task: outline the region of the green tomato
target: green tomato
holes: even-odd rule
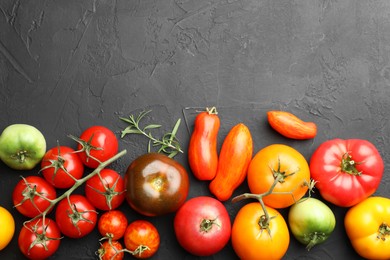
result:
[[[319,200],[314,198],[303,198],[293,205],[291,207],[288,214],[288,223],[293,236],[300,242],[305,245],[309,251],[314,246],[323,242],[328,239],[335,227],[336,221],[334,213],[326,204]]]
[[[12,169],[21,170],[29,170],[34,168],[42,159],[46,151],[46,141],[42,133],[36,128],[30,125],[24,124],[13,124],[4,129],[0,137],[0,159]]]

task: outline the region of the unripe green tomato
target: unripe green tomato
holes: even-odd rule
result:
[[[335,228],[336,222],[335,216],[333,212],[326,204],[319,200],[314,198],[303,198],[293,205],[290,208],[288,216],[288,223],[293,236],[309,250],[314,246],[327,240]]]

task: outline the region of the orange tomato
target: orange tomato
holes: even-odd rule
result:
[[[261,260],[263,259],[268,260],[281,259],[285,254],[289,246],[290,238],[288,227],[284,218],[278,211],[270,207],[266,207],[266,210],[270,216],[268,228],[261,226],[262,218],[264,218],[264,212],[259,202],[253,202],[247,204],[241,208],[237,214],[233,223],[231,240],[233,248],[238,257],[243,260],[249,259],[250,260],[254,259]]]
[[[390,259],[390,199],[382,197],[370,197],[350,208],[347,212],[344,219],[344,223],[347,234],[355,251],[361,256],[367,259],[374,259],[378,260],[383,259]]]
[[[247,170],[252,157],[253,149],[253,143],[251,134],[249,128],[242,123],[239,123],[230,130],[223,143],[220,152],[216,176],[210,183],[209,188],[212,194],[213,194],[221,201],[226,201],[231,197],[234,191],[245,179],[247,174]]]
[[[250,192],[256,194],[261,194],[269,191],[278,177],[278,181],[275,186],[271,195],[264,196],[263,200],[266,205],[275,208],[285,208],[293,204],[304,196],[308,189],[308,185],[310,182],[310,172],[308,164],[303,155],[293,148],[289,146],[281,144],[273,144],[261,149],[252,159],[248,169],[247,179]]]

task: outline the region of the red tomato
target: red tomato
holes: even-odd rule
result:
[[[122,260],[124,257],[124,253],[123,248],[120,242],[116,241],[112,241],[106,240],[108,241],[103,242],[100,247],[98,251],[99,259],[102,260]]]
[[[150,222],[145,220],[136,220],[129,224],[125,232],[124,237],[124,241],[125,247],[129,250],[133,252],[133,256],[137,258],[148,258],[155,254],[159,248],[160,242],[160,237],[158,231],[154,225]]]
[[[310,162],[310,167],[311,177],[317,182],[316,186],[323,198],[328,201],[338,206],[345,207],[349,207],[355,205],[371,195],[375,192],[379,185],[384,171],[384,164],[381,156],[375,146],[368,141],[359,139],[351,139],[347,140],[337,139],[333,139],[322,143],[315,151],[312,155]]]
[[[32,218],[40,214],[46,210],[50,206],[50,202],[47,200],[54,200],[57,196],[55,188],[42,177],[34,176],[27,176],[18,182],[14,188],[12,196],[13,200],[13,204],[19,212],[25,216]]]
[[[195,177],[200,180],[212,180],[215,176],[217,172],[218,160],[217,143],[218,133],[220,125],[220,121],[216,109],[214,107],[198,114],[195,120],[194,130],[191,136],[188,149],[188,161],[191,169]]]
[[[103,213],[99,219],[98,224],[98,229],[101,235],[105,237],[106,236],[110,237],[113,240],[118,240],[123,237],[124,234],[128,225],[128,221],[125,215],[122,211],[116,210],[113,210]]]
[[[36,260],[41,259],[45,259],[49,257],[55,253],[59,247],[60,243],[61,235],[60,231],[55,221],[49,218],[38,218],[30,222],[27,222],[21,229],[18,239],[18,246],[21,251],[27,258]]]
[[[174,228],[175,234],[180,245],[189,252],[194,255],[201,256],[209,256],[218,252],[223,249],[230,239],[231,231],[231,224],[229,215],[224,205],[218,200],[211,197],[203,196],[190,199],[183,204],[177,212],[174,219]]]
[[[65,146],[57,146],[59,147],[54,147],[48,151],[47,151],[42,160],[41,165],[41,171],[45,179],[50,183],[56,188],[69,188],[74,185],[75,181],[81,178],[83,174],[84,170],[84,165],[79,157],[72,148]]]
[[[85,165],[90,168],[98,168],[99,162],[103,162],[114,156],[118,151],[118,142],[117,138],[113,132],[109,129],[105,127],[101,126],[92,126],[84,131],[79,138],[71,137],[79,143],[77,148],[79,152],[78,154]]]
[[[100,173],[87,180],[85,188],[85,194],[87,198],[92,204],[92,205],[98,209],[107,211],[108,210],[116,209],[122,204],[125,199],[125,190],[124,181],[121,175],[115,171],[110,169],[101,169]]]
[[[69,196],[69,200],[66,198],[60,201],[57,206],[55,217],[57,223],[62,233],[63,234],[71,238],[80,238],[85,236],[91,232],[95,228],[97,221],[97,213],[93,205],[89,202],[87,198],[81,195],[75,194]]]

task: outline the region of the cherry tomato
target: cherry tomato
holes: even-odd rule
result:
[[[87,180],[85,188],[85,195],[94,207],[98,209],[107,211],[108,210],[116,209],[122,204],[125,199],[125,190],[124,181],[121,175],[114,170],[105,168],[91,178]]]
[[[216,109],[214,107],[198,114],[195,120],[194,130],[191,136],[188,149],[188,161],[193,174],[198,180],[212,180],[215,176],[217,172],[218,160],[217,143],[218,133],[220,125],[220,121]]]
[[[378,260],[383,259],[390,259],[390,198],[376,196],[367,198],[350,208],[345,215],[344,222],[345,229],[348,236],[355,251],[361,256],[367,259],[374,259]]]
[[[224,205],[218,200],[211,197],[203,196],[195,197],[185,202],[176,213],[174,220],[174,229],[176,237],[180,245],[189,252],[194,255],[201,256],[210,256],[222,250],[229,241],[231,233],[231,224],[229,215]]]
[[[84,169],[84,165],[79,157],[72,148],[65,146],[57,146],[59,147],[54,147],[46,152],[41,162],[41,171],[45,179],[56,188],[69,188],[74,185],[75,181],[79,179],[83,176]]]
[[[293,204],[304,196],[308,189],[310,181],[310,173],[308,164],[303,155],[293,148],[289,146],[281,144],[273,144],[261,149],[253,158],[249,166],[247,178],[248,183],[251,193],[257,194],[261,194],[269,191],[274,183],[277,182],[273,190],[273,194],[268,195],[263,198],[264,203],[273,208],[285,208]]]
[[[128,225],[128,221],[125,215],[122,211],[116,210],[112,210],[110,211],[104,212],[100,217],[98,221],[98,228],[99,232],[103,237],[107,236],[111,238],[113,240],[118,240],[123,237],[124,234]]]
[[[123,247],[121,243],[117,241],[115,241],[105,240],[101,245],[98,251],[99,259],[102,260],[122,260],[124,257]]]
[[[61,234],[59,229],[55,221],[51,219],[46,217],[45,219],[41,218],[38,218],[26,223],[22,228],[19,234],[18,241],[19,248],[24,255],[29,259],[39,260],[48,258],[56,252],[60,245]]]
[[[151,222],[144,220],[135,220],[129,224],[125,232],[124,237],[124,243],[126,248],[134,253],[133,256],[137,258],[148,258],[154,255],[157,251],[159,247],[160,243],[160,236],[157,229]]]
[[[43,178],[38,176],[27,176],[18,182],[14,188],[12,195],[13,204],[20,213],[25,216],[32,218],[40,214],[46,210],[50,206],[50,202],[47,200],[54,200],[57,195],[55,188]]]
[[[126,198],[131,207],[139,213],[148,216],[155,216],[175,212],[185,201],[189,191],[189,180],[187,172],[183,166],[178,162],[164,154],[154,153],[149,153],[140,156],[133,161],[128,168],[125,176]]]
[[[89,202],[87,198],[81,195],[74,194],[69,196],[69,200],[66,198],[62,200],[58,203],[57,208],[55,214],[55,218],[58,225],[61,231],[61,233],[68,237],[73,238],[80,238],[85,236],[91,232],[95,227],[97,223],[97,213],[93,205]]]
[[[109,129],[103,126],[93,126],[88,128],[81,134],[80,138],[72,137],[78,144],[77,148],[79,152],[78,154],[85,165],[90,168],[97,168],[100,162],[103,162],[114,156],[118,151],[118,140],[114,133]]]
[[[0,251],[2,250],[9,244],[12,239],[14,235],[15,229],[15,222],[13,217],[11,213],[5,208],[0,206]]]
[[[289,246],[290,238],[288,227],[282,215],[276,210],[267,206],[265,207],[269,215],[269,220],[267,224],[264,212],[259,202],[251,202],[242,207],[237,214],[233,223],[232,230],[231,240],[233,248],[239,258],[244,260],[248,259],[249,260],[256,259],[260,260],[281,259],[285,254]]]

